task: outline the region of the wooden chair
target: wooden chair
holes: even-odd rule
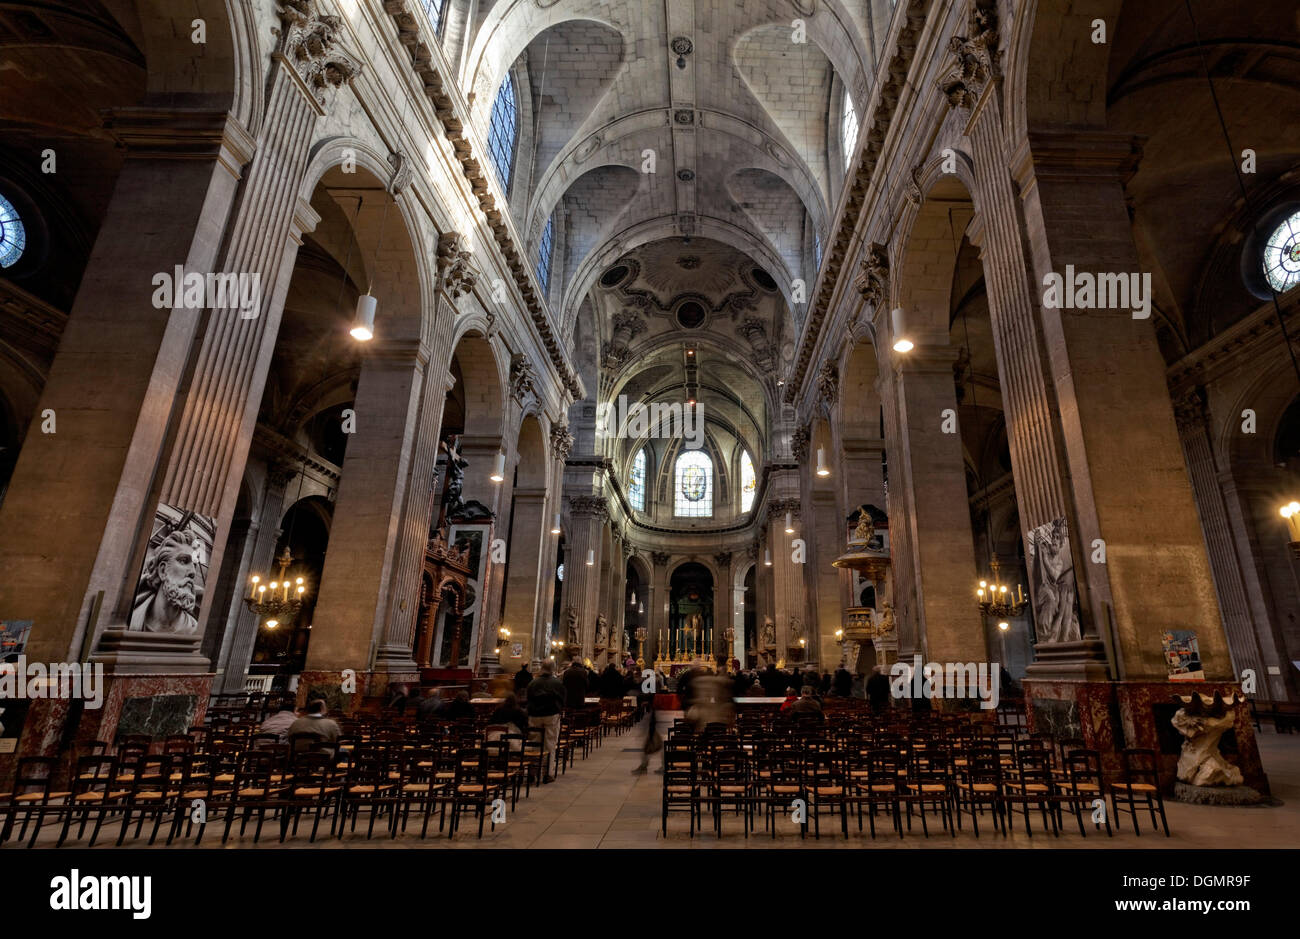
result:
[[[74,818],[79,820],[77,839],[81,838],[90,819],[94,815],[95,823],[89,844],[93,847],[106,816],[120,810],[125,791],[118,782],[119,768],[116,758],[101,756],[87,756],[78,759],[74,771],[71,791],[63,811],[64,824],[55,846],[62,845],[66,838]]]
[[[669,813],[676,811],[685,811],[689,814],[690,826],[689,831],[692,838],[699,818],[701,806],[701,796],[698,761],[695,752],[678,744],[666,744],[661,807],[662,834],[667,838]]]
[[[1020,750],[1017,756],[1014,776],[1003,780],[1002,800],[1008,818],[1014,805],[1021,805],[1027,837],[1033,837],[1028,810],[1031,804],[1039,807],[1045,832],[1048,828],[1049,820],[1053,836],[1059,836],[1056,807],[1053,803],[1053,782],[1049,760],[1045,751],[1029,748]]]
[[[1088,749],[1075,749],[1067,755],[1064,765],[1064,779],[1057,782],[1055,800],[1058,810],[1058,819],[1062,806],[1075,816],[1081,835],[1087,837],[1083,820],[1085,811],[1091,813],[1096,802],[1101,802],[1102,817],[1108,837],[1113,836],[1108,814],[1105,810],[1105,805],[1101,757],[1097,751]],[[1097,830],[1101,828],[1101,823],[1094,823]]]
[[[978,816],[982,815],[986,806],[992,812],[995,828],[1005,835],[1006,831],[1002,799],[1002,768],[1001,759],[997,750],[983,747],[977,747],[967,752],[967,764],[961,778],[955,783],[953,789],[958,829],[961,830],[963,810],[969,812],[974,833],[979,838]]]
[[[1121,753],[1122,781],[1111,784],[1111,800],[1118,827],[1119,811],[1127,811],[1131,816],[1135,835],[1141,835],[1136,813],[1140,801],[1150,814],[1154,830],[1159,831],[1162,825],[1167,838],[1170,834],[1166,818],[1158,771],[1158,758],[1155,750],[1140,748],[1125,748]],[[1157,825],[1157,811],[1160,817]]]
[[[18,837],[19,842],[25,837],[29,823],[35,822],[29,847],[33,846],[47,814],[62,812],[61,807],[50,802],[69,798],[70,792],[53,790],[53,780],[59,761],[52,757],[30,756],[19,758],[13,791],[0,797],[0,811],[4,812],[5,818],[0,830],[0,845],[9,840],[17,817],[21,814],[22,824]]]
[[[304,814],[311,813],[312,825],[309,842],[313,844],[323,817],[330,820],[330,836],[334,835],[334,826],[338,817],[339,796],[343,787],[336,777],[336,772],[330,757],[323,753],[303,753],[295,763],[291,781],[283,796],[283,809],[280,839],[282,844],[290,831],[296,838],[300,821]]]

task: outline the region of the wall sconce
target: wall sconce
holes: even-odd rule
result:
[[[891,325],[894,338],[892,349],[897,352],[904,353],[911,351],[914,347],[914,342],[909,338],[906,326],[904,310],[900,307],[891,310]]]

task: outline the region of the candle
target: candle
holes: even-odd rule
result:
[[[260,578],[258,575],[253,575],[251,579],[251,584],[249,598],[253,598],[256,594]]]

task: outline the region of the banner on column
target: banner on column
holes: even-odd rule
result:
[[[128,625],[129,630],[191,634],[198,629],[197,614],[201,605],[216,529],[215,520],[209,516],[161,503],[157,509],[141,573],[136,588]]]

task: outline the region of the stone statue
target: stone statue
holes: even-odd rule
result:
[[[450,435],[440,443],[439,448],[447,456],[447,471],[446,484],[443,495],[443,503],[447,508],[448,515],[454,515],[463,505],[461,495],[463,488],[464,470],[469,464],[460,454],[457,435]]]
[[[1235,694],[1225,700],[1217,691],[1212,700],[1198,693],[1188,696],[1174,695],[1174,703],[1182,705],[1171,720],[1172,724],[1185,738],[1177,766],[1176,776],[1179,781],[1196,786],[1237,786],[1242,784],[1243,776],[1239,769],[1227,762],[1219,751],[1219,740],[1234,725],[1234,717],[1231,708],[1236,702]]]
[[[881,605],[880,616],[880,629],[883,634],[893,632],[896,628],[896,619],[892,603],[886,601]]]
[[[776,643],[775,626],[771,617],[765,617],[762,625],[760,637],[760,647],[765,650],[776,649]]]
[[[576,610],[573,606],[569,606],[566,612],[565,641],[569,646],[577,646],[581,644],[578,627],[578,615]]]
[[[607,646],[609,637],[608,620],[603,614],[598,614],[596,619],[595,640],[594,647],[597,651],[603,649]]]
[[[200,606],[204,587],[200,565],[203,559],[203,545],[191,532],[181,528],[168,534],[150,550],[145,562],[128,626],[130,630],[191,634],[197,632],[198,624],[195,614]]]
[[[858,507],[859,518],[851,540],[853,544],[868,544],[874,536],[875,529],[870,510],[865,503]]]
[[[789,622],[790,624],[791,643],[797,645],[799,641],[804,635],[804,627],[801,619],[797,617],[791,617]]]

